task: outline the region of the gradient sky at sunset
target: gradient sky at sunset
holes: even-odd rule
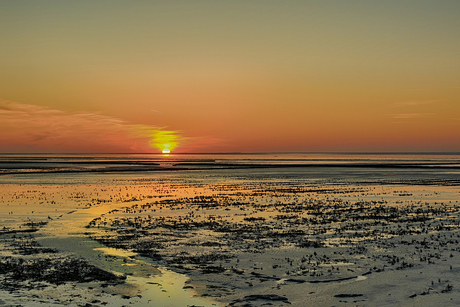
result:
[[[175,134],[176,152],[255,152],[460,151],[460,1],[403,1],[253,1],[247,0],[217,1],[43,1],[1,0],[0,5],[0,152],[160,152],[152,138],[159,134]]]

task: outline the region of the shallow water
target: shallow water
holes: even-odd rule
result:
[[[79,209],[56,220],[48,223],[40,232],[39,242],[45,247],[55,248],[62,251],[70,252],[79,256],[102,269],[121,276],[126,276],[126,283],[118,286],[120,293],[127,293],[131,297],[130,302],[136,306],[152,306],[157,307],[178,306],[182,304],[202,306],[219,306],[216,302],[206,299],[194,297],[194,289],[184,289],[185,283],[188,279],[186,275],[179,274],[155,264],[150,260],[133,252],[125,250],[105,247],[92,240],[88,240],[84,234],[87,230],[85,226],[94,218],[115,208],[125,206],[125,204],[112,205],[83,209]],[[118,297],[105,299],[112,306],[124,305]],[[118,289],[113,289],[115,294]]]

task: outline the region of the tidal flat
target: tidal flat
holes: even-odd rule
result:
[[[38,171],[8,170],[0,179],[0,306],[325,306],[460,306],[460,173],[456,155],[454,159],[390,160],[336,159],[332,161],[301,159],[263,163],[226,161],[222,163],[203,159],[181,162],[164,160],[158,169],[140,170],[137,158],[134,171],[129,163],[104,163],[104,167],[86,165],[76,170],[74,164],[67,172],[53,164],[49,169],[34,167]],[[150,168],[157,160],[143,164]]]

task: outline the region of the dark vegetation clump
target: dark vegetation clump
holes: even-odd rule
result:
[[[21,232],[10,232],[0,237],[5,249],[11,250],[13,256],[0,256],[0,289],[14,289],[20,287],[19,283],[27,282],[46,282],[52,284],[62,284],[68,282],[81,282],[100,281],[111,284],[123,282],[123,278],[89,264],[86,260],[70,255],[62,253],[54,249],[41,246],[32,235]]]
[[[21,281],[27,280],[36,281],[45,281],[54,284],[59,284],[72,281],[81,282],[97,281],[116,282],[121,281],[121,278],[109,272],[105,271],[87,263],[84,259],[62,256],[34,258],[0,257],[0,270],[8,280]]]

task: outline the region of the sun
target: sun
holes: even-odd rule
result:
[[[168,154],[176,148],[179,144],[182,138],[180,137],[176,131],[174,131],[154,130],[151,135],[152,139],[148,142],[151,147],[155,147],[164,154]]]

